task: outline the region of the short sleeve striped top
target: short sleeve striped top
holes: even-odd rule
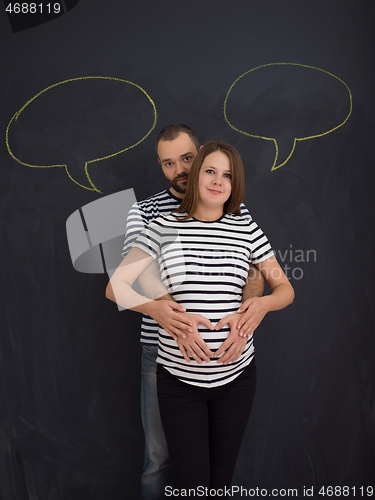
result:
[[[181,199],[176,197],[168,190],[164,190],[142,201],[135,203],[130,210],[127,217],[126,233],[122,255],[125,256],[130,250],[137,237],[144,228],[153,220],[162,215],[168,215],[179,207]],[[143,315],[141,327],[141,343],[145,345],[157,345],[158,341],[158,330],[159,326],[154,319],[147,315]],[[244,217],[250,218],[250,214],[244,204],[241,204],[241,212]]]
[[[236,312],[242,300],[242,289],[246,282],[250,263],[258,263],[272,256],[273,252],[266,236],[252,219],[225,213],[218,221],[203,222],[192,218],[186,221],[177,220],[174,214],[159,217],[149,224],[141,233],[134,244],[158,260],[161,279],[168,292],[173,298],[190,312],[202,314],[215,325],[225,315]],[[213,360],[199,364],[193,358],[188,364],[180,352],[176,343],[163,329],[159,327],[158,357],[157,361],[181,381],[203,387],[213,387],[225,384],[236,378],[251,361],[254,355],[253,336],[250,337],[243,353],[238,360],[225,366]],[[227,325],[219,331],[212,331],[199,324],[200,335],[214,353],[229,335],[230,330]]]

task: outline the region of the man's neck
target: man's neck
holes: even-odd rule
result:
[[[173,187],[170,187],[169,192],[170,190],[170,193],[174,195],[176,197],[182,200],[184,198],[185,194],[186,193],[180,193],[176,191]]]

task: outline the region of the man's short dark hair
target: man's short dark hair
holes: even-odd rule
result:
[[[156,153],[158,153],[158,145],[160,141],[172,141],[176,139],[181,133],[186,133],[190,138],[196,147],[197,151],[199,150],[200,144],[197,136],[191,128],[186,125],[182,124],[174,124],[167,126],[160,131],[157,137],[156,142]]]

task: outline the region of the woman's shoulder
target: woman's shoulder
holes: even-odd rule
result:
[[[178,226],[179,226],[180,222],[179,219],[185,214],[176,214],[172,212],[172,213],[168,214],[160,215],[154,219],[151,223],[150,221],[149,227],[154,229],[171,228]]]
[[[235,224],[241,225],[245,227],[250,225],[252,221],[252,217],[249,213],[238,215],[230,213],[226,213],[223,219],[224,220],[232,223]]]
[[[155,218],[152,222],[154,222],[158,224],[168,223],[172,223],[177,220],[175,215],[177,215],[173,213],[169,213],[171,214],[162,214]]]

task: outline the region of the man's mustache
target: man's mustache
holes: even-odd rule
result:
[[[188,173],[182,173],[184,174],[180,174],[174,178],[174,182],[175,182],[182,178],[188,177]]]

